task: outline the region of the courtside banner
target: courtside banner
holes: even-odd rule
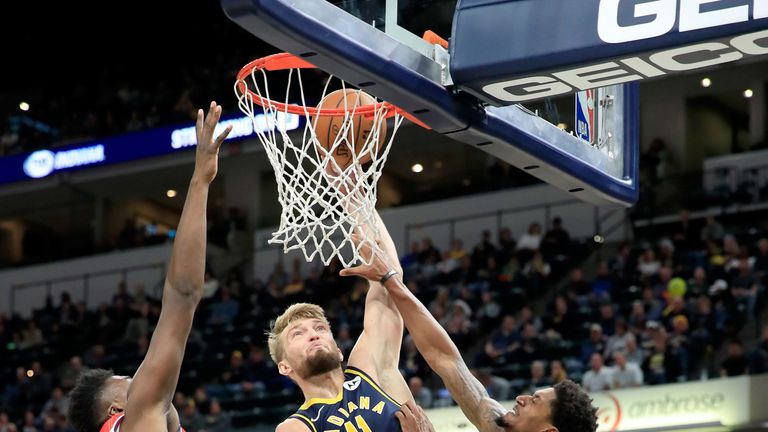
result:
[[[760,424],[768,420],[768,409],[764,406],[768,396],[768,375],[760,375],[653,386],[593,393],[593,403],[598,409],[598,432],[613,432],[649,430],[675,430],[702,427],[734,427]],[[437,432],[473,432],[477,430],[466,418],[458,407],[425,410]],[[514,400],[502,403],[508,410],[515,406]]]
[[[453,82],[461,88],[494,105],[506,105],[610,85],[705,69],[717,65],[768,54],[768,0],[505,0],[492,2],[485,0],[460,0],[455,14],[450,49],[450,69]]]

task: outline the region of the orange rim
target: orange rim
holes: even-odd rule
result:
[[[236,86],[241,95],[248,94],[253,102],[263,107],[268,106],[279,111],[302,115],[344,117],[347,112],[368,117],[374,117],[377,111],[383,107],[387,110],[385,118],[393,117],[397,113],[426,129],[431,128],[405,111],[387,102],[382,102],[348,108],[336,108],[318,109],[314,107],[282,103],[262,97],[246,87],[245,79],[255,71],[274,71],[294,69],[313,69],[317,67],[305,60],[289,53],[279,53],[254,60],[247,64],[238,72]]]

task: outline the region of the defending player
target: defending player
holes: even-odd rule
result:
[[[341,276],[359,275],[373,281],[385,280],[384,285],[403,316],[404,321],[418,349],[433,370],[439,375],[467,418],[482,432],[518,431],[523,432],[594,432],[597,427],[596,409],[591,404],[591,397],[573,381],[566,380],[550,388],[539,390],[532,395],[518,396],[515,408],[511,411],[506,409],[497,401],[490,398],[485,388],[470,372],[457,349],[446,332],[426,308],[403,283],[401,277],[402,272],[397,264],[397,255],[393,247],[375,252],[371,265],[342,270]],[[362,256],[370,256],[371,248],[363,245]],[[386,231],[382,230],[382,241],[391,244]]]
[[[175,239],[168,273],[163,290],[162,310],[147,353],[133,378],[113,375],[111,371],[100,369],[90,370],[82,375],[70,395],[69,419],[78,432],[127,432],[182,431],[178,414],[171,403],[176,387],[187,341],[192,325],[194,313],[202,295],[206,245],[206,210],[209,186],[217,174],[219,148],[231,129],[231,125],[213,140],[213,133],[221,114],[221,107],[212,101],[207,116],[199,109],[196,124],[197,142],[195,166]]]

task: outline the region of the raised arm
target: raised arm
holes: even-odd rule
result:
[[[213,140],[213,133],[221,114],[221,107],[212,102],[208,114],[204,117],[203,110],[199,110],[196,124],[197,140],[195,167],[182,213],[174,243],[169,269],[164,286],[161,313],[145,358],[136,373],[129,390],[125,418],[120,429],[126,432],[134,432],[150,430],[165,430],[166,419],[176,387],[187,341],[192,325],[195,310],[201,298],[205,265],[206,235],[206,209],[209,186],[217,172],[219,148],[230,131],[231,126]]]
[[[378,281],[369,281],[369,288],[366,298],[364,317],[364,328],[362,333],[350,355],[348,364],[362,369],[373,376],[382,388],[400,404],[412,399],[412,395],[398,367],[403,333],[403,321],[397,308],[387,291]],[[394,256],[396,269],[401,272],[394,245],[379,216],[375,209],[374,214],[380,237],[379,245],[387,256]]]
[[[459,351],[442,326],[438,323],[427,309],[410,291],[403,283],[399,273],[386,281],[384,285],[400,312],[416,346],[429,365],[440,377],[468,419],[482,432],[497,432],[502,429],[495,422],[508,411],[497,402],[490,398],[485,388],[470,372]],[[372,280],[378,280],[394,267],[387,263],[396,261],[377,251],[376,258],[370,266],[362,266],[341,271],[342,276],[357,275]]]

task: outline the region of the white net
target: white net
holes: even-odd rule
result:
[[[388,138],[386,132],[387,117],[392,117],[393,106],[374,100],[376,109],[364,117],[356,112],[372,105],[365,103],[370,96],[360,90],[348,88],[345,82],[332,76],[325,82],[320,100],[325,100],[334,78],[339,83],[344,95],[338,105],[345,113],[332,117],[324,116],[325,105],[314,115],[308,111],[300,69],[288,69],[285,96],[278,102],[270,97],[267,70],[255,69],[245,78],[235,84],[240,109],[254,121],[254,128],[265,149],[275,174],[279,202],[282,207],[279,229],[273,232],[269,244],[282,244],[284,253],[300,249],[306,260],[311,261],[317,257],[327,266],[336,256],[344,267],[370,261],[370,256],[362,257],[360,251],[363,246],[377,247],[378,229],[376,210],[377,185],[394,138],[403,118],[395,112]],[[288,99],[292,93],[299,98],[305,121],[303,133],[292,136],[286,131],[285,122],[289,117]],[[319,140],[315,130],[321,120],[325,127],[333,132]],[[360,238],[358,242],[353,241],[353,234]]]

